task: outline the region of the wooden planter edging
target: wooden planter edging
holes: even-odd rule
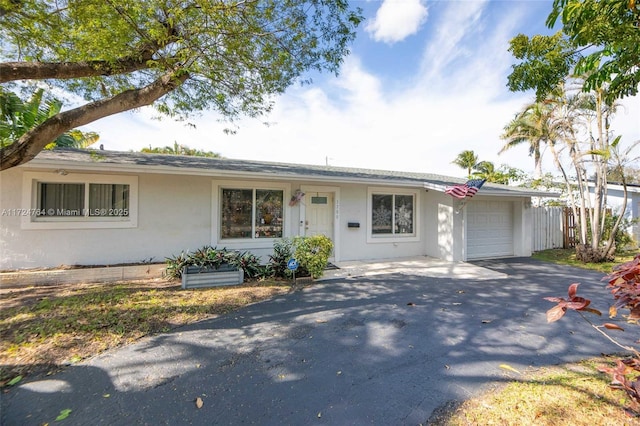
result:
[[[185,267],[182,274],[182,289],[237,285],[244,283],[244,271],[241,269],[226,267],[224,265],[218,269],[203,269],[196,267]]]
[[[162,278],[166,266],[163,262],[162,264],[151,264],[124,266],[117,266],[93,268],[62,269],[58,270],[28,271],[21,271],[0,273],[0,284],[2,288],[11,287],[87,283],[96,283],[155,278]]]

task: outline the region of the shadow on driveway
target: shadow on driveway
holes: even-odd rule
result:
[[[547,325],[544,312],[553,305],[541,299],[546,296],[564,296],[571,282],[581,282],[579,294],[592,298],[595,307],[606,312],[611,299],[598,273],[518,258],[477,262],[473,264],[508,274],[506,278],[493,280],[453,279],[395,274],[321,282],[294,293],[250,306],[231,314],[144,339],[127,347],[109,352],[53,376],[21,384],[2,396],[2,425],[51,423],[64,408],[73,410],[64,424],[222,424],[300,425],[305,424],[373,424],[396,425],[424,423],[437,408],[451,401],[466,400],[491,384],[518,376],[499,366],[504,363],[518,370],[576,360],[606,352],[617,352],[617,348],[577,321],[569,320]],[[199,410],[193,401],[200,397],[204,404]]]

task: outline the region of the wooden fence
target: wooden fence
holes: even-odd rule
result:
[[[573,211],[570,207],[563,207],[563,247],[566,248],[574,248],[580,242],[580,238],[578,234],[578,230],[580,215],[580,209],[577,209],[578,217],[574,216]],[[605,215],[612,215],[612,209],[605,209],[604,212]],[[589,216],[586,217],[589,219]]]
[[[561,248],[565,247],[564,223],[565,219],[564,207],[555,207],[543,206],[532,209],[533,228],[532,239],[532,250],[537,251],[554,248]]]
[[[563,207],[563,235],[564,239],[563,246],[565,248],[573,248],[577,245],[579,241],[579,237],[577,235],[577,223],[579,219],[579,214],[577,218],[573,213],[573,210],[569,207]]]

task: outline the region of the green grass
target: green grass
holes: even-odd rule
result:
[[[631,417],[625,409],[631,402],[624,392],[614,390],[609,387],[610,377],[596,370],[598,365],[611,365],[612,361],[604,356],[578,363],[540,369],[527,373],[504,385],[498,386],[478,397],[467,401],[456,408],[431,420],[429,424],[436,426],[497,425],[570,425],[574,426],[611,425],[629,425],[638,424],[638,419]]]
[[[536,252],[531,256],[536,259],[553,263],[577,267],[586,269],[599,271],[605,274],[609,274],[614,266],[631,260],[639,252],[635,251],[632,251],[617,255],[614,262],[592,263],[584,263],[576,259],[575,252],[573,249],[551,249],[542,251]]]
[[[0,387],[19,375],[52,370],[63,364],[76,362],[106,350],[132,341],[149,334],[167,331],[175,327],[232,311],[251,303],[263,300],[289,291],[290,286],[282,282],[255,282],[233,287],[185,290],[172,283],[136,282],[113,285],[95,284],[49,287],[34,287],[3,291],[0,301]]]

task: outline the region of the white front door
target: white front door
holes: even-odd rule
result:
[[[311,236],[320,234],[324,235],[333,240],[334,232],[334,197],[333,193],[325,192],[320,192],[316,193],[307,194],[305,231],[305,236]]]

